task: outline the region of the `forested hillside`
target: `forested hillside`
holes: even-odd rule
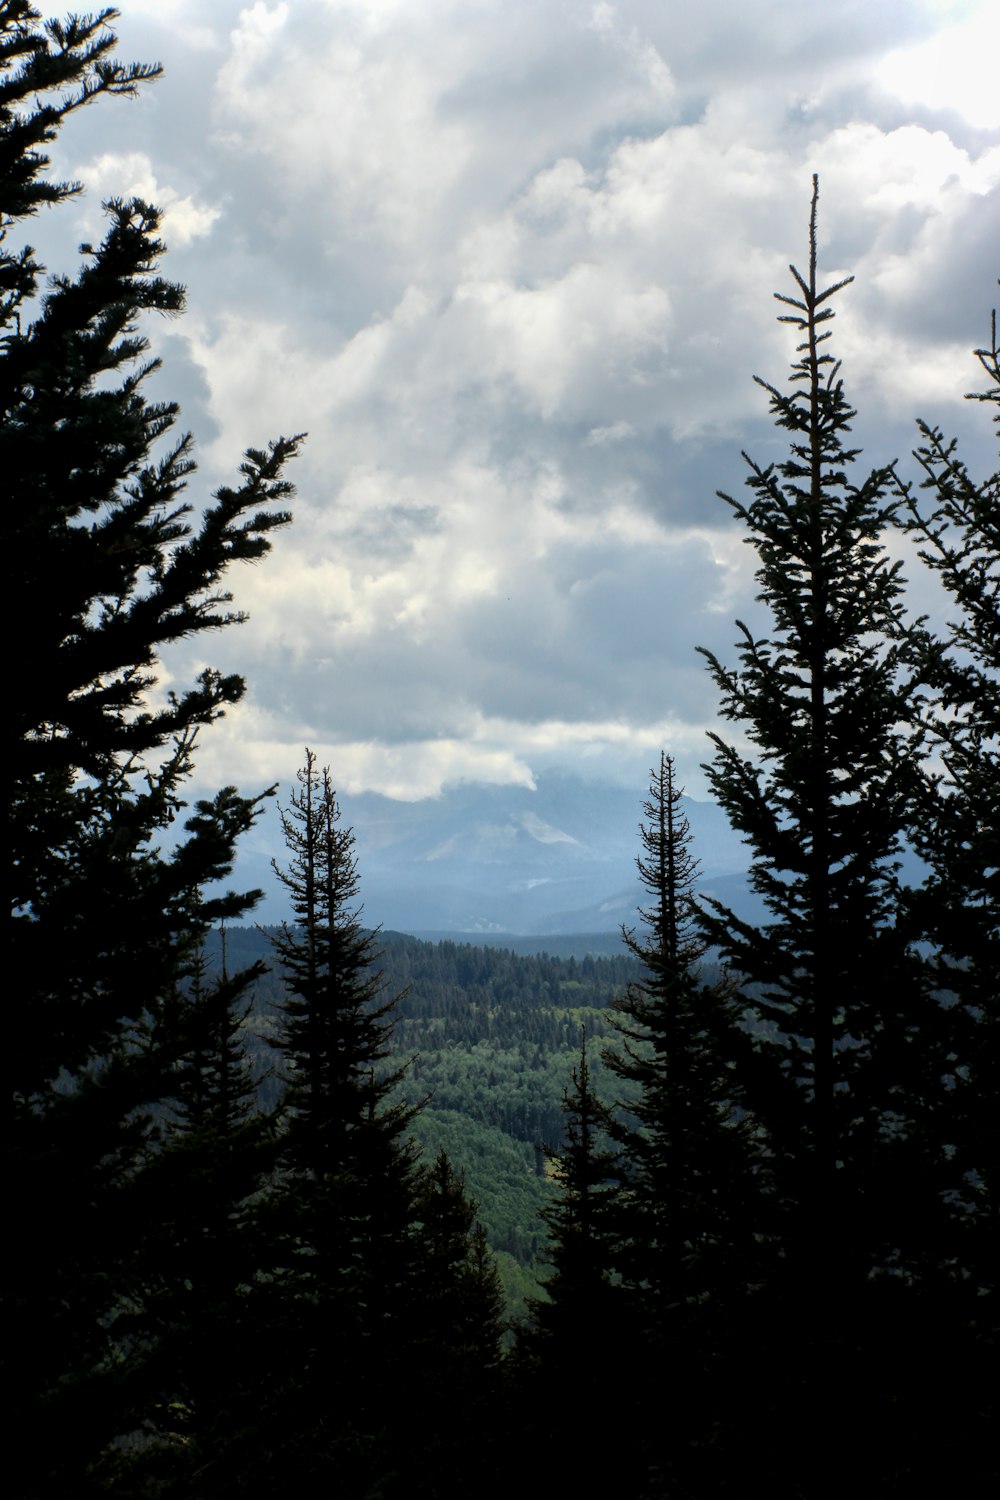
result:
[[[737,621],[731,652],[703,651],[720,717],[706,771],[719,807],[745,846],[759,920],[705,892],[674,755],[663,748],[636,803],[639,905],[618,956],[534,956],[374,932],[363,921],[363,872],[329,764],[308,746],[291,786],[192,793],[202,735],[245,697],[243,676],[204,665],[199,651],[245,622],[228,589],[243,564],[264,563],[289,514],[299,434],[248,447],[232,481],[195,500],[193,444],[155,385],[149,314],[179,314],[185,290],[161,275],[160,210],[140,197],[107,200],[104,238],[81,246],[75,271],[51,277],[12,232],[80,190],[47,174],[50,143],[78,110],[151,84],[160,68],[115,59],[114,12],[45,23],[27,0],[0,0],[0,473],[7,488],[9,605],[15,625],[8,760],[11,1109],[8,1134],[10,1490],[26,1500],[227,1499],[453,1500],[514,1493],[682,1500],[760,1492],[783,1497],[987,1494],[996,1478],[997,1107],[1000,947],[1000,472],[977,478],[939,426],[919,422],[913,462],[863,469],[831,324],[851,277],[823,283],[814,176],[804,260],[776,300],[793,355],[786,385],[757,378],[777,431],[768,460],[746,457],[747,498],[720,497],[755,559],[756,624]],[[275,792],[284,844],[273,871],[287,898],[287,922],[266,932],[249,926],[260,892],[229,889],[236,849]],[[975,414],[1000,427],[1000,348],[995,317],[976,359]],[[937,623],[912,609],[900,558],[943,603]],[[200,647],[191,681],[163,660],[184,639]],[[545,1296],[531,1297],[544,1239]]]
[[[540,1214],[555,1192],[545,1153],[560,1146],[564,1133],[563,1096],[579,1056],[581,1027],[586,1028],[595,1079],[610,1089],[611,1081],[601,1059],[602,1043],[609,1033],[608,1008],[640,974],[640,965],[623,947],[617,957],[518,955],[506,949],[442,941],[433,944],[397,933],[379,933],[377,967],[385,994],[399,995],[386,1067],[406,1066],[397,1094],[409,1104],[421,1106],[409,1129],[429,1160],[443,1148],[465,1180],[498,1261],[512,1316],[524,1316],[526,1296],[537,1295],[544,1270],[545,1229]],[[280,1094],[280,1059],[267,1042],[275,1029],[285,992],[272,942],[275,928],[233,927],[211,934],[204,949],[211,968],[218,968],[223,940],[229,964],[245,969],[260,961],[268,966],[246,994],[251,1010],[244,1023],[262,1107],[273,1108]]]

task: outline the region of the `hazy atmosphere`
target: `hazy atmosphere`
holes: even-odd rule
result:
[[[152,0],[122,5],[119,56],[164,63],[165,76],[136,100],[84,111],[54,151],[55,169],[87,185],[75,206],[29,226],[51,271],[72,268],[77,241],[99,237],[102,197],[137,193],[166,207],[167,274],[189,287],[186,316],[149,330],[164,366],[155,390],[178,401],[199,448],[193,499],[231,478],[245,446],[306,430],[293,522],[263,566],[227,578],[250,623],[166,658],[173,680],[185,684],[203,660],[248,677],[247,700],[201,740],[198,786],[289,784],[307,743],[330,765],[350,820],[353,794],[377,792],[413,802],[463,780],[529,788],[549,768],[642,792],[651,760],[666,745],[692,795],[707,795],[700,768],[718,696],[694,647],[731,655],[735,617],[754,619],[753,558],[714,492],[742,485],[741,447],[763,460],[782,451],[754,374],[783,383],[793,345],[770,294],[788,287],[787,261],[803,262],[811,173],[821,174],[820,239],[824,275],[858,278],[838,306],[836,342],[868,467],[910,454],[917,414],[958,433],[974,466],[986,434],[962,399],[977,377],[968,351],[986,337],[1000,245],[1000,115],[995,70],[1000,24],[993,1],[845,0],[826,5],[505,0],[295,0],[284,4]],[[278,842],[272,817],[255,834],[258,858]]]

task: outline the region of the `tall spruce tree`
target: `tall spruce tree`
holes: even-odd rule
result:
[[[416,1110],[392,1097],[405,1069],[390,1062],[392,1012],[400,996],[386,996],[378,965],[377,934],[363,927],[353,831],[344,826],[330,775],[309,750],[282,820],[290,861],[274,868],[291,895],[294,918],[274,939],[287,993],[274,1040],[282,1060],[285,1083],[280,1169],[269,1208],[276,1239],[273,1318],[265,1338],[267,1387],[260,1392],[269,1431],[281,1434],[261,1471],[273,1493],[295,1495],[332,1482],[345,1497],[423,1495],[457,1498],[491,1483],[502,1327],[498,1278],[470,1201],[443,1152],[431,1168],[421,1167],[406,1132]]]
[[[771,1362],[758,1350],[763,1397],[790,1427],[790,1443],[772,1458],[789,1493],[815,1494],[815,1461],[852,1466],[869,1442],[865,1462],[877,1488],[911,1473],[920,1401],[943,1389],[934,1372],[933,1335],[922,1317],[926,1236],[936,1237],[945,1186],[939,1153],[929,1152],[922,1121],[930,1090],[942,1090],[942,1008],[930,993],[900,917],[897,860],[918,790],[923,737],[909,696],[901,578],[882,540],[895,510],[890,469],[854,478],[857,453],[847,442],[853,417],[829,343],[833,300],[851,278],[821,290],[817,276],[817,186],[814,178],[806,275],[792,267],[795,295],[776,294],[799,337],[789,393],[763,382],[776,424],[790,434],[789,458],[763,468],[748,458],[750,501],[731,504],[760,560],[757,578],[773,627],[762,640],[741,624],[740,665],[733,670],[709,654],[724,716],[738,724],[754,748],[751,756],[715,735],[716,757],[707,770],[721,806],[752,849],[751,883],[767,904],[771,920],[755,930],[719,906],[705,930],[742,983],[742,1000],[756,1020],[756,1066],[747,1072],[747,1102],[764,1130],[777,1199],[780,1254],[769,1285]]]
[[[359,881],[352,829],[341,826],[341,813],[328,768],[318,769],[314,753],[307,748],[305,765],[297,774],[300,790],[291,792],[290,807],[280,813],[289,859],[288,869],[274,861],[275,874],[290,893],[295,925],[285,924],[272,941],[281,962],[287,997],[282,1006],[276,1043],[285,1062],[285,1154],[291,1169],[318,1182],[337,1180],[345,1171],[358,1172],[369,1156],[366,1138],[372,1131],[394,1150],[413,1112],[390,1098],[402,1071],[384,1067],[390,1050],[391,1015],[397,997],[382,998],[376,934],[363,926],[358,901]]]
[[[746,1302],[761,1273],[760,1249],[765,1223],[761,1163],[757,1160],[741,1074],[749,1058],[749,1040],[727,985],[707,981],[694,894],[698,868],[672,756],[663,753],[651,773],[637,866],[648,904],[640,908],[641,929],[623,929],[626,944],[646,971],[612,1007],[611,1019],[617,1038],[605,1052],[605,1062],[625,1087],[610,1126],[624,1168],[614,1264],[627,1300],[636,1348],[643,1349],[649,1373],[643,1384],[641,1442],[652,1486],[685,1493],[689,1480],[717,1489],[720,1475],[713,1468],[731,1390],[731,1372],[747,1314]],[[657,1410],[673,1414],[668,1425],[656,1422]]]
[[[406,1307],[413,1273],[417,1181],[415,1153],[404,1134],[414,1111],[391,1097],[402,1070],[387,1063],[394,996],[383,998],[375,933],[364,929],[357,901],[359,885],[353,831],[343,826],[328,768],[319,769],[309,749],[282,821],[290,862],[274,869],[290,893],[295,925],[286,924],[274,940],[287,992],[274,1041],[282,1059],[285,1083],[282,1170],[270,1208],[278,1243],[277,1343],[270,1366],[283,1372],[277,1388],[289,1400],[273,1417],[284,1438],[271,1480],[291,1494],[337,1470],[342,1494],[362,1495],[393,1472],[398,1425],[380,1393],[402,1361]]]
[[[160,70],[114,60],[113,12],[44,23],[25,0],[0,0],[0,465],[6,492],[7,598],[17,629],[7,770],[11,849],[10,960],[19,991],[12,1014],[13,1092],[9,1194],[15,1215],[9,1345],[19,1446],[31,1458],[24,1493],[84,1495],[110,1481],[123,1435],[155,1425],[155,1339],[145,1312],[148,1288],[141,1255],[164,1211],[144,1187],[156,1133],[149,1110],[174,1087],[175,1048],[143,1045],[211,919],[199,892],[230,872],[235,838],[254,805],[235,796],[205,804],[172,855],[156,842],[179,815],[198,726],[209,724],[244,692],[242,678],[206,671],[195,685],[157,705],[152,696],[161,650],[172,642],[239,621],[219,583],[229,564],[265,555],[271,530],[289,519],[279,503],[291,492],[281,473],[296,440],[248,452],[238,489],[222,488],[200,516],[181,496],[193,470],[190,439],[169,441],[178,414],[174,403],[146,401],[142,382],[156,366],[137,323],[147,312],[178,313],[182,289],[158,276],[158,211],[137,200],[108,203],[108,232],[74,276],[58,276],[40,296],[41,265],[14,237],[22,219],[71,199],[80,186],[48,179],[45,147],[75,110],[103,95],[130,94]],[[250,895],[230,900],[232,913],[247,909]]]
[[[749,1280],[752,1274],[748,1259],[752,1235],[736,1250],[749,1218],[752,1157],[734,1067],[747,1045],[738,1014],[723,986],[706,984],[701,969],[706,947],[697,932],[694,890],[698,867],[672,757],[662,752],[658,767],[651,770],[637,867],[650,904],[640,909],[643,930],[622,929],[627,946],[644,964],[645,977],[631,985],[610,1013],[620,1043],[606,1051],[606,1064],[629,1088],[614,1134],[627,1166],[628,1189],[624,1206],[630,1217],[628,1247],[618,1267],[630,1285],[641,1289],[648,1325],[655,1339],[671,1342],[680,1330],[669,1330],[663,1311],[697,1307],[708,1297],[721,1301],[723,1279]]]

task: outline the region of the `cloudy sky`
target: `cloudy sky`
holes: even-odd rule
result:
[[[1000,11],[992,0],[375,0],[123,0],[119,55],[164,64],[166,75],[137,101],[104,101],[66,125],[57,167],[87,184],[86,197],[31,228],[52,270],[68,268],[76,242],[99,233],[101,197],[138,193],[166,207],[167,272],[189,287],[187,316],[150,329],[164,366],[156,391],[179,400],[201,455],[194,499],[231,478],[244,447],[305,429],[294,521],[265,563],[232,579],[251,623],[168,659],[177,683],[204,661],[248,676],[248,702],[204,739],[198,771],[207,784],[289,782],[308,742],[331,767],[341,791],[377,790],[414,800],[458,779],[525,784],[553,764],[641,788],[660,745],[673,750],[695,795],[716,697],[695,646],[733,657],[734,616],[753,618],[753,558],[715,491],[742,485],[741,447],[763,460],[782,454],[753,374],[782,381],[792,345],[770,294],[788,289],[788,260],[803,262],[811,173],[820,173],[822,264],[828,277],[857,276],[839,303],[836,343],[870,467],[910,452],[918,413],[956,432],[980,469],[991,460],[983,409],[961,401],[976,379],[969,348],[985,339],[1000,266]]]

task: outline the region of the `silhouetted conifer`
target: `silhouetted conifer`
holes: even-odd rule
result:
[[[936,753],[929,765],[921,798],[915,806],[909,835],[932,871],[924,887],[912,897],[920,935],[930,943],[936,984],[957,1002],[949,1008],[954,1058],[947,1106],[954,1119],[948,1141],[955,1150],[956,1195],[975,1220],[996,1214],[997,1167],[1000,1151],[994,1092],[1000,1066],[996,996],[1000,961],[1000,585],[1000,469],[978,483],[940,430],[919,422],[922,443],[914,455],[923,471],[930,507],[908,486],[901,488],[905,505],[901,523],[919,544],[921,558],[942,584],[951,618],[943,638],[917,625],[910,636],[917,671],[924,689],[920,702],[922,720]],[[990,381],[988,389],[967,398],[1000,408],[1000,352],[994,311],[990,345],[975,352]],[[971,1112],[963,1128],[957,1124],[968,1107]],[[992,422],[1000,430],[1000,412]]]
[[[390,1015],[397,997],[382,998],[375,934],[362,926],[353,832],[340,824],[340,812],[328,769],[319,770],[310,750],[282,820],[289,857],[288,867],[274,866],[290,894],[296,926],[286,924],[274,941],[287,993],[273,1041],[282,1057],[285,1086],[280,1175],[267,1212],[275,1235],[277,1277],[273,1360],[284,1401],[273,1418],[282,1444],[271,1479],[289,1493],[337,1470],[343,1495],[364,1494],[395,1462],[393,1414],[382,1398],[383,1385],[401,1357],[413,1270],[416,1173],[414,1150],[404,1135],[414,1110],[391,1099],[402,1070],[387,1067]]]
[[[79,185],[47,180],[45,147],[73,111],[103,94],[131,94],[160,69],[114,61],[113,11],[46,24],[25,0],[0,0],[0,462],[7,512],[7,603],[19,635],[9,663],[11,713],[7,765],[12,878],[9,961],[19,981],[10,1027],[13,1097],[9,1193],[15,1221],[7,1356],[16,1375],[10,1413],[29,1464],[26,1493],[82,1496],[110,1482],[129,1433],[156,1442],[158,1397],[145,1249],[164,1222],[165,1206],[146,1190],[158,1135],[152,1112],[171,1096],[175,1050],[144,1044],[211,920],[199,892],[230,873],[236,827],[245,824],[253,802],[206,804],[172,855],[157,844],[179,815],[197,727],[212,722],[244,692],[242,678],[207,671],[189,689],[154,700],[159,653],[166,644],[239,621],[219,583],[231,563],[264,557],[271,530],[289,518],[277,505],[291,490],[281,475],[295,440],[248,452],[238,489],[222,488],[198,519],[182,493],[193,471],[190,438],[169,442],[177,407],[144,399],[143,381],[156,366],[136,325],[145,312],[177,313],[183,290],[157,275],[159,215],[140,200],[107,203],[108,231],[74,276],[57,276],[40,297],[41,265],[11,238],[21,220],[78,192]],[[253,894],[231,898],[233,914],[251,906]]]
[[[944,1185],[938,1222],[924,1224],[921,1275],[926,1363],[954,1372],[946,1382],[924,1381],[931,1395],[922,1399],[942,1429],[956,1434],[950,1460],[972,1473],[990,1474],[997,1411],[994,1379],[997,1288],[1000,1145],[997,1104],[1000,1069],[1000,814],[1000,469],[977,482],[941,430],[919,421],[921,443],[914,455],[924,475],[920,493],[902,484],[900,523],[917,542],[921,559],[943,586],[948,625],[936,636],[920,621],[908,633],[915,682],[914,710],[932,749],[906,831],[931,872],[921,889],[908,893],[907,910],[941,1004],[933,1045],[923,1050],[924,1084],[919,1120],[926,1155]],[[989,345],[975,351],[989,385],[969,398],[994,409],[993,426],[1000,430],[1000,352],[994,311]]]
[[[606,1052],[606,1063],[628,1087],[613,1133],[627,1166],[629,1235],[619,1268],[630,1284],[641,1288],[650,1329],[661,1323],[655,1306],[678,1309],[720,1296],[723,1280],[733,1284],[753,1279],[746,1240],[748,1216],[752,1221],[752,1157],[734,1065],[749,1049],[738,1015],[723,986],[707,986],[700,973],[706,947],[695,929],[694,887],[698,868],[671,756],[663,754],[653,772],[640,828],[643,850],[636,863],[651,904],[640,909],[643,930],[624,929],[625,942],[646,968],[644,979],[631,985],[610,1015],[621,1042]]]
[[[593,1094],[587,1052],[587,1035],[585,1026],[581,1029],[579,1061],[563,1096],[564,1142],[559,1151],[547,1152],[550,1173],[558,1187],[558,1195],[544,1216],[550,1235],[546,1256],[552,1269],[545,1283],[548,1301],[540,1302],[535,1312],[543,1332],[566,1345],[576,1336],[588,1339],[601,1307],[609,1302],[612,1268],[619,1267],[620,1205],[616,1193],[623,1165],[608,1136],[611,1125],[608,1111]],[[569,1348],[564,1347],[570,1366],[584,1371]]]
[[[635,1468],[618,1444],[580,1447],[571,1438],[578,1426],[597,1416],[607,1395],[607,1370],[620,1367],[635,1354],[634,1330],[626,1324],[627,1306],[615,1276],[622,1231],[617,1194],[622,1168],[608,1135],[610,1117],[592,1090],[585,1026],[581,1028],[579,1061],[563,1096],[564,1142],[560,1150],[546,1152],[558,1196],[542,1214],[550,1234],[544,1255],[551,1269],[544,1283],[544,1296],[532,1306],[532,1326],[522,1332],[518,1359],[530,1414],[530,1439],[536,1458],[534,1478],[539,1494],[589,1483],[601,1494],[615,1487],[628,1494]],[[621,1416],[628,1422],[641,1409],[637,1391],[620,1401]]]
[[[717,1426],[730,1391],[735,1335],[746,1319],[746,1300],[759,1280],[764,1196],[738,1069],[750,1056],[749,1040],[725,984],[707,984],[701,969],[706,947],[697,930],[694,891],[698,868],[672,757],[664,753],[651,773],[637,865],[648,903],[640,908],[641,930],[623,929],[627,946],[642,961],[645,973],[612,1008],[611,1020],[618,1039],[605,1051],[605,1062],[625,1087],[610,1125],[624,1168],[614,1264],[627,1300],[637,1350],[641,1350],[649,1374],[642,1384],[640,1440],[650,1471],[677,1483],[692,1466],[711,1484],[707,1455],[719,1444]],[[671,1419],[657,1424],[655,1412],[670,1412]]]
[[[751,753],[715,735],[716,759],[707,769],[717,798],[752,850],[751,883],[768,908],[769,921],[753,929],[719,906],[704,928],[741,984],[740,1000],[755,1020],[755,1066],[745,1071],[746,1103],[762,1129],[774,1187],[780,1257],[773,1263],[757,1354],[756,1425],[768,1423],[767,1402],[791,1433],[773,1476],[789,1494],[815,1493],[814,1455],[827,1452],[842,1478],[860,1461],[882,1491],[911,1471],[907,1446],[922,1427],[919,1381],[940,1387],[925,1353],[922,1313],[926,1236],[936,1237],[947,1180],[939,1152],[929,1150],[922,1119],[930,1089],[946,1087],[932,1060],[940,1042],[942,1013],[910,944],[897,878],[898,860],[920,784],[925,737],[913,710],[901,578],[883,543],[896,506],[891,469],[854,478],[857,451],[847,445],[853,415],[830,349],[831,300],[851,279],[819,289],[815,182],[806,275],[793,268],[794,296],[777,295],[800,338],[788,394],[764,382],[775,422],[790,435],[790,456],[763,469],[749,458],[751,501],[731,504],[759,558],[758,584],[773,623],[765,639],[741,625],[740,664],[734,670],[708,655],[724,715],[742,728]]]
[[[158,1335],[155,1363],[161,1403],[159,1451],[144,1451],[131,1482],[142,1479],[158,1493],[189,1495],[193,1487],[206,1496],[244,1493],[252,1479],[257,1411],[250,1373],[259,1357],[258,1302],[261,1278],[271,1270],[258,1219],[259,1197],[270,1178],[276,1158],[275,1119],[260,1110],[247,1050],[248,989],[266,970],[262,961],[230,974],[222,929],[222,967],[211,969],[201,949],[192,956],[182,983],[159,1017],[151,1043],[175,1055],[173,1097],[159,1132],[163,1140],[150,1165],[148,1191],[160,1199],[162,1219],[142,1256],[149,1283],[149,1318]]]
[[[405,1383],[411,1373],[407,1399],[399,1411],[396,1474],[389,1495],[415,1494],[460,1500],[471,1493],[490,1493],[500,1457],[497,1443],[501,1432],[503,1301],[498,1272],[465,1186],[442,1149],[431,1167],[421,1170],[415,1203],[414,1258],[407,1316],[400,1328],[400,1359],[397,1378]]]

